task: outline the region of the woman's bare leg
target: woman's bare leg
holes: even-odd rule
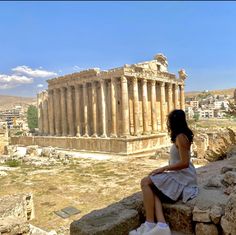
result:
[[[148,177],[146,177],[141,180],[141,187],[143,195],[144,206],[146,213],[146,221],[149,222],[153,223],[155,218],[154,219],[155,203],[154,198],[154,194],[150,186],[151,186],[152,182],[150,178]]]
[[[155,207],[155,213],[157,222],[167,223],[166,222],[164,216],[161,202],[158,196],[155,195],[154,197]]]

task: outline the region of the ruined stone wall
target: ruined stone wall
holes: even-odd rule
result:
[[[34,210],[33,198],[32,194],[20,194],[16,195],[10,195],[4,196],[0,198],[0,234],[9,235],[19,235],[17,234],[25,235],[29,235],[30,233],[30,229],[28,221],[34,218],[35,215]]]
[[[236,135],[234,130],[230,129],[223,129],[225,130],[220,130],[212,132],[201,133],[197,132],[194,137],[193,150],[196,157],[201,159],[205,159],[209,161],[214,161],[226,158],[228,150],[233,146],[236,145]]]

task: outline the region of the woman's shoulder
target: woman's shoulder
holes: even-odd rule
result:
[[[176,143],[177,145],[182,144],[187,145],[191,144],[186,134],[184,133],[179,133],[176,137]]]

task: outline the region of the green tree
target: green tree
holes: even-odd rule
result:
[[[194,122],[199,121],[200,115],[199,113],[195,113],[193,117],[193,119],[196,121]]]
[[[28,107],[27,114],[27,118],[28,126],[30,130],[35,130],[33,129],[38,127],[38,114],[37,107],[33,105],[31,105]]]
[[[228,105],[229,107],[228,106],[228,111],[225,113],[231,116],[236,117],[236,103],[229,101]]]

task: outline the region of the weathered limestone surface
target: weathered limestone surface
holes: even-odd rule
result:
[[[30,230],[28,220],[30,220],[34,218],[34,208],[32,194],[20,194],[18,195],[13,195],[5,196],[0,198],[0,234],[5,235],[28,235]]]
[[[110,234],[123,235],[128,234],[127,230],[128,231],[132,230],[133,228],[138,226],[140,222],[140,211],[143,211],[142,205],[142,201],[141,194],[136,194],[119,202],[111,205],[106,208],[102,210],[96,210],[87,215],[83,216],[79,221],[75,221],[71,224],[70,229],[70,234],[79,235],[112,235]]]
[[[195,234],[198,235],[218,235],[219,233],[217,228],[216,225],[212,224],[197,223],[195,229]]]
[[[160,133],[147,136],[142,136],[126,138],[100,138],[92,137],[88,138],[74,137],[60,137],[40,136],[24,137],[26,136],[18,137],[11,137],[11,145],[21,145],[19,146],[37,145],[43,147],[51,146],[54,147],[58,147],[66,149],[78,149],[83,151],[94,152],[99,152],[114,153],[122,155],[126,155],[139,153],[143,152],[150,153],[150,154],[155,153],[158,148],[164,147],[170,145],[169,139],[166,133]]]
[[[227,128],[229,129],[222,129],[215,131],[208,131],[204,129],[202,130],[198,130],[194,137],[193,150],[195,156],[199,159],[205,159],[209,161],[215,161],[220,160],[224,158],[230,158],[236,155],[236,133],[234,130]]]
[[[231,235],[236,234],[236,222],[235,224],[236,218],[236,192],[235,192],[231,194],[228,202],[225,209],[225,214],[221,219],[221,226],[223,229],[225,235]]]
[[[30,230],[29,225],[29,223],[22,218],[14,217],[9,217],[5,218],[0,218],[0,234],[3,235],[29,235]]]
[[[0,218],[4,218],[9,216],[22,218],[23,219],[26,221],[34,218],[34,211],[33,198],[32,194],[17,194],[19,195],[15,195],[5,196],[0,198],[0,206],[1,204],[0,211]]]

